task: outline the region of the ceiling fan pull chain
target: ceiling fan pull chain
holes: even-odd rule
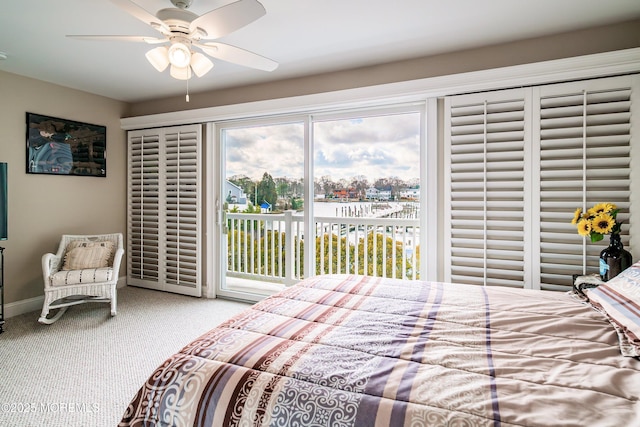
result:
[[[189,100],[189,81],[191,76],[190,71],[191,71],[189,67],[188,72],[188,76],[186,81],[187,85],[186,101],[188,104]]]

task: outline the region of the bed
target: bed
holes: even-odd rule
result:
[[[568,293],[401,280],[351,275],[315,276],[258,303],[195,340],[158,367],[132,399],[119,426],[577,426],[640,426],[640,361],[638,357],[640,320],[640,262],[606,284],[586,291],[584,300]]]

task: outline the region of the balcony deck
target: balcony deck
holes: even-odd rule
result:
[[[366,274],[371,276],[416,279],[420,277],[419,260],[420,225],[418,219],[363,217],[315,217],[313,229],[315,242],[312,266],[316,274]],[[303,216],[292,211],[274,214],[226,213],[227,236],[226,245],[227,263],[226,280],[228,289],[268,295],[305,278],[304,254],[305,248]]]

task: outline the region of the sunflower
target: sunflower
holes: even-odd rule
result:
[[[582,214],[582,210],[581,208],[577,208],[574,214],[574,218],[572,219],[571,224],[576,225],[579,220],[580,220]]]
[[[608,202],[594,204],[594,206],[586,210],[579,208],[575,210],[573,218],[571,222],[577,228],[578,234],[584,237],[590,237],[591,242],[597,242],[603,239],[604,235],[611,234],[619,234],[621,230],[621,223],[616,219],[619,210],[615,204]]]
[[[607,213],[600,213],[594,217],[591,224],[592,230],[600,234],[606,234],[610,233],[616,224],[615,220],[612,216]]]
[[[583,218],[578,221],[577,225],[578,233],[582,236],[589,236],[591,232],[592,226],[590,221],[586,219]]]
[[[606,203],[599,203],[595,205],[587,211],[588,215],[591,217],[595,217],[603,213],[609,213],[616,209],[616,205],[615,204],[604,202]]]

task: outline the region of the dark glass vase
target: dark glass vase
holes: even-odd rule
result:
[[[624,249],[619,234],[615,233],[610,236],[610,245],[600,252],[600,275],[603,281],[607,281],[613,278],[632,264],[632,257],[630,253]]]

